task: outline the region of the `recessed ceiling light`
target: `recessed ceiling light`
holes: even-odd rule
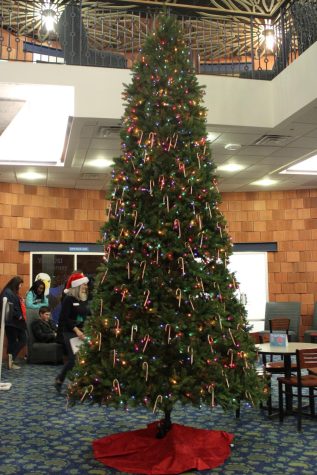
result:
[[[104,158],[100,158],[93,160],[89,161],[89,165],[94,167],[101,168],[106,168],[114,165],[114,164],[113,160]]]
[[[212,142],[218,138],[220,134],[216,132],[208,132],[207,135],[207,140],[210,142]]]
[[[221,165],[217,167],[217,170],[222,171],[232,172],[239,171],[245,168],[243,165],[231,163],[232,164]]]
[[[224,148],[227,150],[234,151],[238,150],[242,147],[241,144],[235,143],[229,143],[224,146]]]
[[[46,175],[40,173],[34,172],[26,172],[18,175],[18,178],[20,178],[28,180],[34,180],[46,178]]]
[[[277,183],[277,180],[273,180],[268,178],[264,178],[264,179],[253,182],[252,183],[253,185],[264,186],[269,186],[273,185]]]
[[[317,173],[317,155],[315,155],[311,157],[295,164],[295,165],[289,167],[281,172],[279,173],[284,174],[299,174],[316,175]]]

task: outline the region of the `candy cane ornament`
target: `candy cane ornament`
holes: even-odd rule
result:
[[[106,278],[108,272],[108,268],[104,273],[102,278],[100,282],[100,285],[102,285]]]
[[[134,338],[134,333],[137,332],[138,328],[136,324],[133,324],[131,328],[131,332],[130,341],[133,342]]]
[[[148,333],[145,338],[145,342],[142,352],[144,353],[148,344],[150,340],[150,337]]]
[[[180,307],[181,303],[182,296],[182,292],[180,288],[178,288],[177,290],[176,288],[175,295],[176,293],[176,297],[178,300],[178,307]]]
[[[193,311],[195,311],[195,309],[192,299],[191,295],[189,295],[189,301]]]
[[[141,279],[143,280],[145,272],[146,266],[146,264],[147,266],[146,261],[141,261],[140,266],[141,270],[142,268]]]
[[[119,396],[121,396],[121,390],[120,385],[118,379],[114,379],[113,382],[113,388],[117,391]]]
[[[179,257],[178,259],[178,263],[181,265],[182,273],[183,277],[185,274],[184,258],[183,257]]]
[[[214,387],[215,387],[214,384],[210,384],[212,385],[209,385],[207,389],[209,394],[210,392],[211,394],[211,406],[213,407],[215,406],[215,402]]]
[[[148,364],[147,362],[143,362],[142,365],[142,369],[145,370],[145,380],[147,383],[148,379]]]
[[[153,409],[153,413],[157,412],[156,411],[157,406],[159,402],[162,403],[163,401],[163,397],[162,395],[158,395],[155,401],[155,403]]]
[[[228,348],[227,355],[231,354],[230,355],[230,361],[229,366],[232,367],[233,365],[233,350],[231,347],[229,350]]]
[[[142,224],[141,222],[138,227],[138,229],[135,235],[136,238],[141,231],[144,226],[143,222]]]
[[[93,385],[89,385],[85,390],[85,391],[81,399],[80,398],[80,402],[84,402],[83,401],[87,395],[90,395],[94,389]]]
[[[133,226],[135,227],[137,222],[138,211],[137,213],[136,209],[134,212],[133,210],[132,216],[134,216],[134,222]]]
[[[169,333],[168,334],[167,339],[168,344],[170,343],[171,339],[171,324],[166,324],[165,327],[165,332]]]
[[[147,305],[148,299],[149,301],[150,291],[148,290],[147,289],[144,293],[145,296],[146,294],[145,300],[143,306],[146,307]]]

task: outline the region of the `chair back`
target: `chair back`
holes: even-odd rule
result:
[[[284,332],[288,335],[290,324],[290,319],[284,318],[276,318],[274,319],[270,319],[269,322],[269,327],[270,333],[277,332]]]
[[[259,342],[260,344],[269,343],[270,341],[270,335],[265,333],[259,335]]]
[[[269,320],[284,318],[288,318],[290,320],[289,333],[293,341],[299,341],[300,312],[300,302],[267,302],[265,312],[265,330],[269,331],[270,327]]]
[[[317,302],[315,302],[314,307],[313,318],[312,325],[312,329],[317,331]]]
[[[296,350],[296,355],[298,372],[299,376],[302,369],[306,369],[315,368],[317,367],[317,349],[313,348],[315,349],[306,349]]]

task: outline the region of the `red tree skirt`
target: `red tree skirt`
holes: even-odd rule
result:
[[[156,422],[148,425],[146,429],[132,431],[111,435],[93,441],[94,458],[108,466],[125,472],[154,475],[175,475],[192,469],[201,470],[211,469],[223,464],[230,454],[230,445],[235,435],[226,432],[201,429],[183,426],[178,424],[172,424],[171,429],[162,440],[156,438],[158,422]]]

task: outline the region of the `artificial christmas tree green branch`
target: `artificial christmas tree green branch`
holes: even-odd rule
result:
[[[204,93],[193,71],[190,55],[175,19],[164,15],[159,17],[157,29],[148,37],[133,72],[131,84],[125,87],[125,110],[121,134],[123,154],[115,160],[112,182],[112,196],[108,212],[108,220],[102,228],[105,256],[96,281],[93,304],[94,315],[88,321],[84,331],[89,340],[81,347],[68,395],[70,402],[87,401],[124,408],[130,406],[143,404],[155,411],[161,408],[165,413],[166,426],[170,425],[170,414],[175,403],[219,405],[225,409],[238,408],[241,400],[247,400],[255,406],[264,396],[265,388],[255,369],[256,353],[254,344],[247,330],[246,311],[238,300],[236,279],[227,268],[232,246],[219,205],[221,200],[206,131],[206,110],[202,103]]]

